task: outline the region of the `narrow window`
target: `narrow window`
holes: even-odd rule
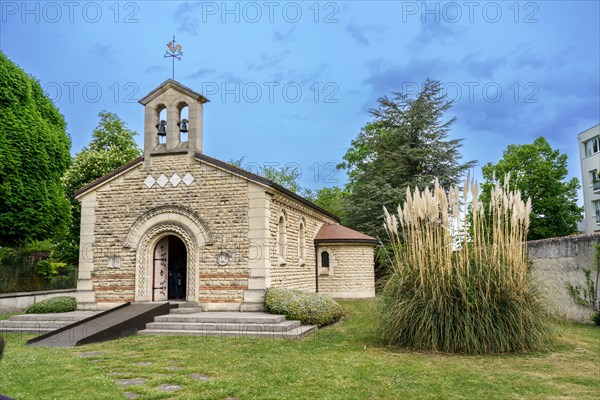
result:
[[[327,251],[323,251],[321,254],[321,267],[324,268],[329,268],[329,254]]]
[[[179,135],[180,143],[184,143],[188,142],[189,116],[189,108],[186,104],[182,104],[179,113],[179,120],[177,124],[179,129]]]
[[[299,247],[298,245],[299,256],[300,262],[303,263],[305,259],[305,231],[304,224],[303,221],[300,225],[299,230]]]
[[[600,201],[594,201],[595,211],[596,223],[599,224],[600,224]]]
[[[167,115],[167,109],[163,106],[159,106],[162,107],[158,109],[157,118],[157,124],[156,124],[158,143],[161,144],[165,144],[166,140],[168,124]]]
[[[280,258],[280,261],[284,261],[286,256],[286,233],[285,220],[284,216],[281,216],[279,220],[278,227],[278,254]]]

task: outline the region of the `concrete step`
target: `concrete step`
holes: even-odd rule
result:
[[[259,312],[264,311],[264,303],[262,302],[254,302],[256,303],[250,302],[245,302],[241,304],[240,309],[241,312]]]
[[[74,321],[18,321],[6,320],[4,321],[0,321],[0,330],[4,330],[8,329],[13,330],[33,328],[34,329],[46,329],[53,330],[69,325]]]
[[[10,318],[11,321],[78,321],[82,319],[90,317],[98,313],[98,311],[75,311],[71,312],[61,313],[37,314],[27,314],[15,315]]]
[[[164,322],[154,322],[147,324],[147,329],[152,330],[175,330],[179,331],[183,330],[206,331],[228,331],[251,332],[285,332],[300,326],[300,321],[282,321],[284,322],[273,324],[234,323],[186,323]]]
[[[170,314],[192,314],[202,312],[202,309],[201,309],[197,307],[183,307],[181,308],[175,308],[170,310]]]
[[[7,333],[14,333],[37,334],[42,334],[49,333],[57,329],[55,328],[32,328],[28,327],[10,328],[6,328],[2,326],[0,326],[0,334]]]
[[[275,324],[285,321],[285,317],[280,315],[273,315],[264,313],[252,312],[199,312],[201,313],[181,314],[171,314],[163,316],[159,316],[155,318],[155,322],[168,322],[191,323],[236,323],[259,324]]]
[[[259,331],[232,331],[216,330],[212,331],[200,330],[192,330],[146,329],[138,332],[138,334],[143,335],[183,336],[206,336],[229,337],[252,337],[261,338],[284,339],[301,339],[317,329],[317,326],[308,325],[300,326],[284,332],[278,331],[271,331],[267,332]]]

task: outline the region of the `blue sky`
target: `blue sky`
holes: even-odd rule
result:
[[[75,153],[88,143],[100,110],[114,111],[139,133],[138,142],[142,144],[143,108],[136,101],[171,76],[171,62],[162,58],[172,34],[183,47],[184,59],[176,62],[175,79],[204,94],[212,101],[205,106],[204,153],[225,160],[244,158],[245,166],[296,163],[302,170],[302,185],[313,189],[346,182],[345,173],[333,171],[352,141],[370,117],[368,110],[376,105],[377,98],[396,91],[415,92],[426,77],[442,81],[455,104],[448,115],[458,117],[451,136],[464,139],[463,158],[481,163],[496,162],[508,144],[530,143],[541,134],[569,157],[569,174],[580,177],[576,134],[600,122],[600,10],[598,1],[526,1],[422,2],[418,1],[280,2],[169,2],[163,1],[123,2],[28,2],[0,1],[0,49],[19,66],[37,78],[66,118]]]

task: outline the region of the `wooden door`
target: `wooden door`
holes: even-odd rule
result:
[[[154,272],[153,295],[153,301],[166,301],[168,298],[168,252],[169,242],[168,237],[163,237],[157,244],[154,251]]]

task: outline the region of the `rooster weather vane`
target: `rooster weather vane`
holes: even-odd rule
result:
[[[168,51],[165,51],[164,58],[172,58],[172,78],[174,81],[174,63],[175,59],[179,60],[180,61],[182,57],[183,53],[182,52],[182,48],[181,44],[176,44],[175,37],[176,36],[173,36],[173,40],[171,42],[167,43]]]

